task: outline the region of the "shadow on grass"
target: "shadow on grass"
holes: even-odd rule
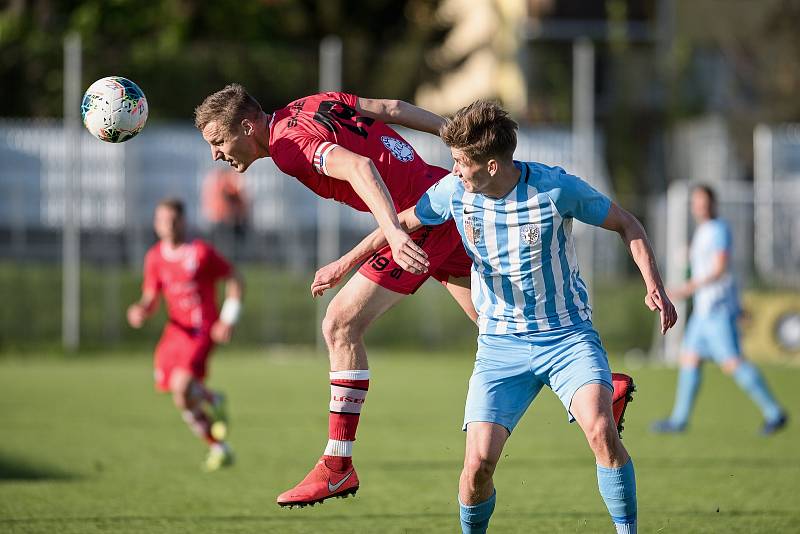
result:
[[[28,460],[12,457],[4,453],[0,453],[0,484],[4,483],[24,481],[42,481],[65,480],[73,480],[78,478],[78,476],[64,471],[57,468],[39,463],[35,464]]]

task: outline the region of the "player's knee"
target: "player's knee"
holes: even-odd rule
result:
[[[607,456],[614,453],[615,440],[618,440],[617,430],[608,418],[603,416],[598,416],[585,427],[584,431],[590,447],[597,456]]]
[[[721,365],[723,372],[729,375],[732,375],[740,365],[741,361],[739,358],[733,357],[734,358],[729,358],[722,362]]]
[[[680,366],[683,368],[694,368],[698,367],[700,363],[700,359],[697,355],[693,354],[683,354],[680,358]]]
[[[479,486],[491,480],[497,464],[479,456],[472,456],[465,459],[464,468],[464,473],[468,481],[474,486]]]
[[[360,335],[356,323],[348,313],[338,307],[330,306],[322,322],[322,329],[323,335],[329,347],[334,347],[348,344]]]

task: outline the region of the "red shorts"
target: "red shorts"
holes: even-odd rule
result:
[[[154,375],[156,388],[165,392],[170,390],[170,381],[173,370],[178,369],[187,371],[196,379],[201,381],[205,379],[207,368],[207,360],[213,347],[213,343],[207,330],[188,329],[168,321],[155,351],[154,365],[155,369]]]
[[[377,252],[358,269],[360,273],[382,287],[401,294],[412,294],[431,276],[445,284],[449,277],[469,277],[472,261],[466,252],[454,221],[451,220],[441,225],[423,227],[411,234],[414,241],[428,254],[429,268],[428,272],[422,275],[416,275],[403,270],[393,259],[391,249],[387,246]]]

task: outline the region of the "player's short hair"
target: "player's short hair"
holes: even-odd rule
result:
[[[457,111],[453,117],[446,120],[445,124],[440,129],[440,135],[445,144],[462,151],[470,160],[482,163],[494,158],[511,158],[517,144],[516,132],[518,125],[498,103],[484,100],[479,100]]]
[[[173,197],[169,197],[163,199],[159,201],[156,207],[165,207],[174,211],[176,215],[182,218],[185,213],[185,205],[182,199]]]
[[[210,122],[215,121],[227,132],[231,132],[236,124],[240,123],[245,118],[253,120],[257,119],[263,111],[260,104],[247,92],[243,86],[237,83],[233,83],[226,86],[222,89],[206,97],[202,103],[195,108],[195,126],[202,131]]]
[[[694,191],[701,191],[706,194],[710,201],[712,205],[716,205],[716,194],[713,188],[706,184],[695,184],[692,189]]]

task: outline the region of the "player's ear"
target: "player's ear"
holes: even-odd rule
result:
[[[248,119],[244,118],[246,119],[242,119],[241,124],[244,134],[248,136],[252,134],[254,130],[254,126],[252,122]]]
[[[489,172],[490,176],[494,176],[496,174],[499,167],[496,159],[490,158],[486,164],[487,171]]]

